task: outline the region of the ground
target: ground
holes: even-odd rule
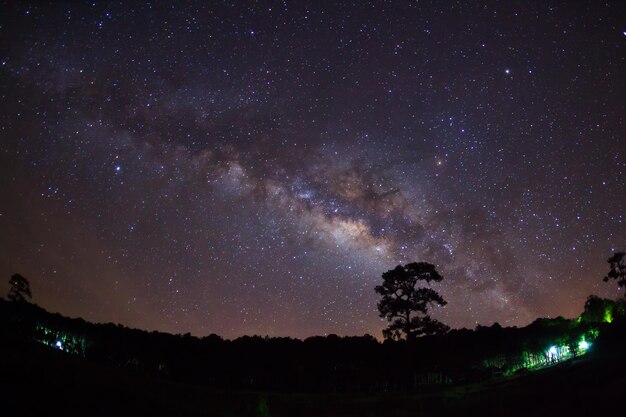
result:
[[[9,412],[3,415],[28,416],[57,415],[105,416],[120,415],[215,416],[332,416],[341,417],[360,416],[491,416],[497,415],[516,416],[589,416],[606,415],[622,406],[624,388],[626,388],[626,366],[623,359],[615,354],[600,355],[591,353],[585,357],[546,369],[510,378],[504,378],[486,383],[428,389],[407,393],[349,394],[321,394],[232,391],[228,392],[135,374],[125,369],[117,369],[94,363],[30,342],[9,341],[3,343],[0,351],[4,365],[0,378],[5,386],[0,393],[2,407]]]

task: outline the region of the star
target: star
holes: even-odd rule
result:
[[[389,8],[383,2],[339,4],[320,2],[269,9],[191,0],[172,8],[159,2],[109,5],[73,2],[71,10],[52,4],[7,8],[2,36],[11,46],[1,57],[0,178],[4,178],[0,205],[2,257],[0,276],[27,275],[42,307],[98,322],[116,322],[145,329],[230,337],[252,334],[299,337],[333,333],[380,335],[383,324],[376,313],[377,296],[374,290],[384,272],[399,264],[420,261],[436,264],[444,279],[438,288],[449,303],[437,318],[455,328],[498,322],[522,327],[538,317],[579,315],[589,293],[613,297],[617,291],[601,283],[606,258],[625,245],[626,220],[616,197],[626,193],[626,167],[623,156],[623,39],[615,34],[622,23],[612,4],[575,5],[565,14],[554,14],[548,5],[500,4],[496,16],[481,9],[464,8],[462,22],[453,3],[425,1],[427,7]],[[553,16],[549,26],[535,16]]]

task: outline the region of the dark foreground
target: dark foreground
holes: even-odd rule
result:
[[[626,361],[623,346],[600,352],[591,352],[585,357],[546,369],[511,378],[470,385],[427,389],[412,393],[364,394],[289,394],[265,392],[220,391],[199,386],[189,385],[134,374],[124,369],[111,368],[75,357],[29,341],[4,340],[0,348],[2,361],[0,407],[1,414],[7,416],[97,416],[128,415],[201,416],[456,416],[599,416],[625,409],[624,396],[626,385]]]

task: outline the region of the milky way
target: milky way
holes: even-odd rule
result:
[[[372,334],[379,337],[385,323],[377,316],[375,288],[382,273],[400,263],[423,261],[434,263],[445,278],[437,287],[449,304],[433,314],[452,327],[473,327],[479,324],[525,325],[539,316],[577,316],[590,293],[617,298],[624,293],[601,281],[612,251],[626,248],[626,141],[624,137],[626,109],[626,11],[624,2],[354,2],[263,2],[214,5],[210,2],[4,2],[0,16],[0,165],[0,277],[18,272],[30,279],[35,301],[47,309],[94,321],[199,335],[217,333],[227,337],[252,334],[304,337],[317,334]]]

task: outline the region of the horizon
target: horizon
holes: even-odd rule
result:
[[[225,337],[219,334],[213,333],[202,335],[194,334],[190,332],[180,333],[174,333],[152,329],[147,329],[128,326],[122,323],[106,322],[96,322],[88,320],[78,316],[74,317],[65,315],[61,312],[55,311],[51,311],[33,301],[29,302],[25,302],[41,309],[48,314],[54,315],[59,314],[63,319],[76,320],[82,320],[89,325],[100,326],[105,325],[121,326],[126,329],[131,330],[141,331],[149,334],[156,333],[174,336],[186,336],[188,333],[192,338],[201,339],[216,336],[225,341],[233,341],[240,338],[267,338],[271,339],[275,338],[280,339],[284,338],[301,341],[311,338],[325,338],[333,336],[341,338],[359,338],[370,337],[382,344],[386,339],[381,335],[376,335],[367,333],[361,334],[338,334],[332,333],[322,334],[318,334],[302,337],[296,337],[288,335],[248,334],[244,334],[233,337]],[[491,328],[497,325],[503,329],[522,329],[529,326],[539,320],[552,320],[563,319],[571,322],[575,321],[582,316],[585,311],[584,308],[579,315],[574,317],[565,317],[561,316],[549,317],[538,317],[526,324],[519,326],[514,325],[510,326],[503,326],[496,322],[488,324],[478,324],[473,328],[462,327],[460,328],[450,328],[448,332],[442,333],[419,336],[416,341],[423,337],[439,337],[446,336],[449,332],[460,331],[476,331],[480,328]],[[0,296],[0,301],[11,303],[12,301]],[[406,341],[406,337],[401,339],[390,339],[394,341]],[[623,302],[622,298],[609,301]]]

